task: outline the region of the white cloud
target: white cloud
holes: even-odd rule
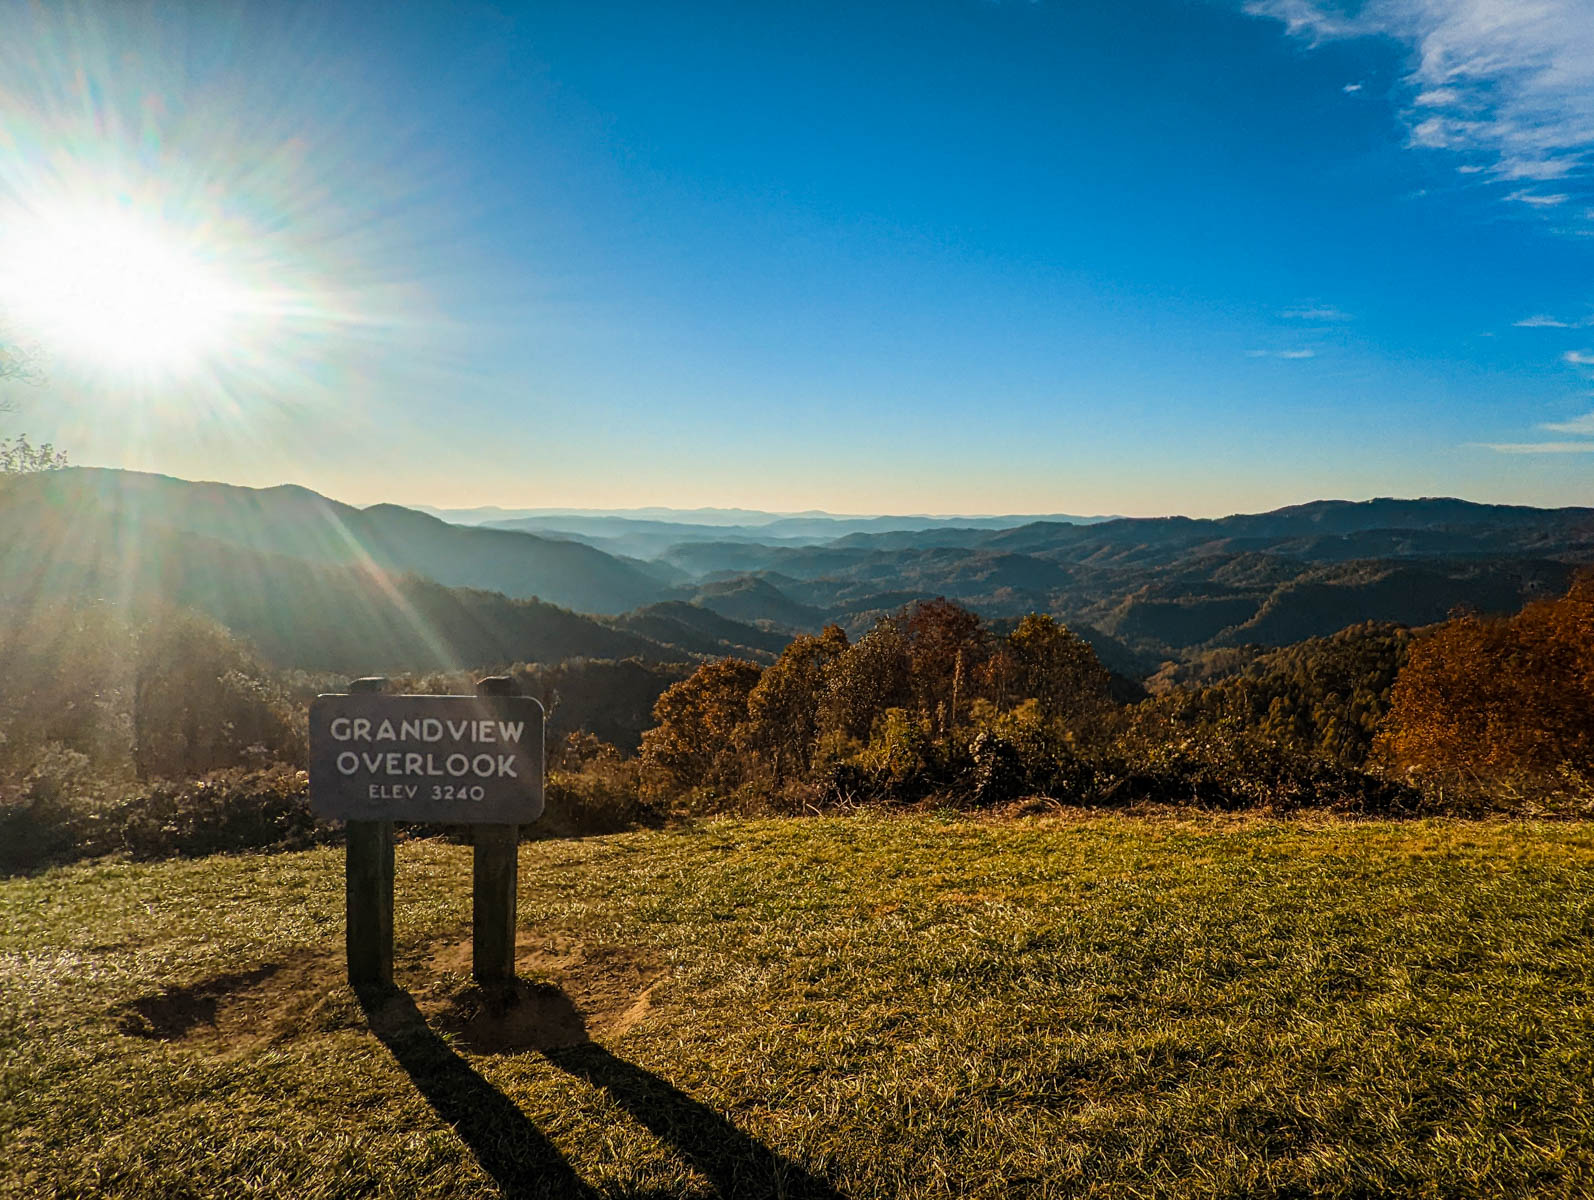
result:
[[[1350,315],[1332,305],[1308,305],[1284,310],[1280,314],[1283,318],[1321,322],[1343,322],[1353,320]]]
[[[1516,200],[1533,206],[1552,206],[1564,203],[1570,198],[1568,194],[1562,193],[1547,195],[1531,193],[1525,190],[1517,190],[1506,197],[1510,200]]]
[[[1499,173],[1510,179],[1529,179],[1542,182],[1565,179],[1571,172],[1573,164],[1560,159],[1560,161],[1519,161],[1506,165]]]
[[[1580,435],[1594,436],[1594,411],[1565,422],[1549,423],[1542,424],[1538,427],[1549,432]]]
[[[1562,360],[1568,364],[1584,366],[1594,366],[1594,351],[1566,351],[1562,356]]]
[[[1315,357],[1315,351],[1308,348],[1282,350],[1277,353],[1277,357],[1284,359],[1307,359]]]
[[[1562,329],[1571,328],[1570,324],[1547,315],[1540,314],[1527,317],[1513,323],[1515,327],[1526,328],[1547,328]]]
[[[1508,454],[1569,454],[1594,453],[1594,411],[1564,421],[1540,423],[1537,428],[1547,432],[1573,436],[1585,440],[1511,443],[1473,443],[1498,452]],[[1594,355],[1586,356],[1588,362],[1594,363]],[[1575,352],[1567,358],[1575,358]]]
[[[1362,90],[1364,85],[1360,83],[1351,83],[1343,86],[1342,91],[1346,94],[1353,94]]]
[[[1565,454],[1594,452],[1594,440],[1584,442],[1568,442],[1564,441],[1529,443],[1483,443],[1486,448],[1502,453],[1511,454]]]
[[[1414,58],[1406,80],[1414,95],[1410,134],[1413,145],[1464,151],[1487,157],[1500,178],[1544,181],[1570,176],[1594,154],[1594,4],[1589,0],[1244,0],[1245,12],[1282,21],[1290,34],[1316,41],[1377,35],[1398,40],[1413,49]]]

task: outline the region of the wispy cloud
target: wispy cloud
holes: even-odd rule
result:
[[[1406,82],[1414,94],[1408,122],[1412,145],[1453,150],[1488,160],[1492,172],[1502,179],[1532,181],[1566,179],[1587,164],[1594,146],[1594,20],[1587,0],[1244,0],[1245,12],[1282,21],[1291,34],[1316,41],[1362,36],[1384,36],[1403,42],[1416,52]],[[1525,203],[1554,204],[1558,199],[1517,194]]]
[[[1594,437],[1594,411],[1564,422],[1544,423],[1538,427],[1549,432],[1577,435],[1584,435]]]
[[[1585,440],[1569,441],[1564,440],[1514,443],[1473,443],[1500,453],[1520,455],[1537,454],[1571,454],[1594,453],[1594,410],[1566,421],[1541,423],[1535,427],[1546,432],[1572,436]],[[1594,355],[1588,355],[1587,361],[1594,364]]]
[[[1514,326],[1520,328],[1537,328],[1562,330],[1590,328],[1594,326],[1594,314],[1577,319],[1565,319],[1549,314],[1535,314],[1513,322]]]
[[[1524,190],[1516,190],[1505,198],[1536,206],[1546,207],[1559,205],[1565,203],[1570,197],[1567,193],[1544,194],[1534,193]]]
[[[1283,310],[1280,315],[1284,318],[1289,319],[1323,322],[1344,322],[1352,320],[1351,315],[1331,305],[1306,305]]]
[[[1364,85],[1360,83],[1350,83],[1343,86],[1342,91],[1346,94],[1353,94],[1361,91]]]
[[[1525,443],[1482,443],[1487,448],[1504,454],[1561,454],[1594,453],[1594,440],[1583,442],[1572,442],[1564,441]]]
[[[1566,351],[1562,356],[1562,360],[1568,364],[1582,366],[1594,366],[1594,351],[1580,350]]]
[[[1279,350],[1253,349],[1245,351],[1246,357],[1253,358],[1276,358],[1290,360],[1309,359],[1315,357],[1315,351],[1309,348],[1294,348]]]

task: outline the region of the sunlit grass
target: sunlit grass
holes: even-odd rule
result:
[[[1141,820],[1111,817],[994,823],[924,818],[735,822],[522,847],[521,925],[562,945],[623,948],[668,970],[641,1023],[592,1050],[463,1057],[442,1064],[488,1098],[507,1096],[546,1145],[542,1192],[666,1196],[840,1193],[847,1196],[1581,1195],[1594,1188],[1594,830],[1582,825]],[[82,866],[0,883],[0,1190],[19,1195],[497,1195],[491,1176],[537,1160],[523,1130],[490,1145],[480,1125],[446,1125],[346,991],[325,976],[292,1031],[256,1041],[150,1040],[120,1031],[124,1005],[163,990],[340,949],[341,852],[289,855]],[[406,986],[430,984],[417,955],[468,930],[469,849],[421,841],[400,847],[398,919]]]

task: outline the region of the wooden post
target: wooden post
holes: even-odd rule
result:
[[[392,821],[348,821],[347,828],[346,873],[346,952],[349,983],[356,987],[366,986],[389,987],[393,984],[394,828]],[[388,686],[385,678],[372,677],[355,680],[348,685],[349,694],[380,693]]]
[[[472,826],[473,856],[473,976],[482,985],[506,984],[514,979],[518,869],[518,825],[478,824]],[[478,695],[484,698],[518,695],[518,688],[512,676],[482,678],[477,685]]]

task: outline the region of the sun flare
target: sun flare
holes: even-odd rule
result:
[[[178,376],[191,372],[221,346],[238,308],[238,292],[180,231],[115,208],[61,212],[0,227],[0,310],[53,350],[101,371]]]

